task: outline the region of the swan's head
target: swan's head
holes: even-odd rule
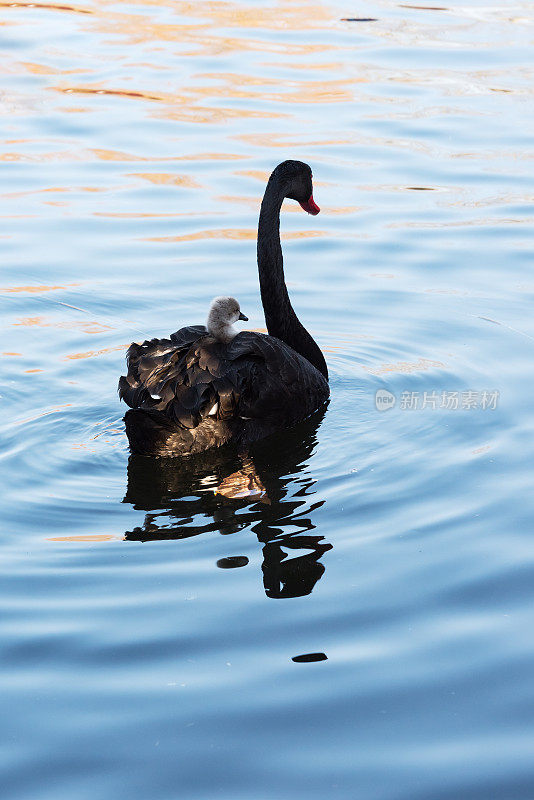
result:
[[[291,160],[287,160],[278,165],[273,173],[281,181],[283,186],[284,196],[297,201],[305,211],[313,215],[319,214],[320,208],[314,203],[313,196],[312,171],[307,163]]]
[[[225,296],[221,296],[213,299],[211,303],[206,326],[210,335],[223,342],[228,343],[237,335],[238,331],[232,327],[233,323],[239,320],[248,321],[248,319],[241,311],[239,303],[235,298]]]

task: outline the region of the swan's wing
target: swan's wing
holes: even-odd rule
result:
[[[162,396],[159,391],[163,390],[168,403],[172,398],[168,379],[173,377],[178,380],[182,365],[187,353],[194,344],[208,334],[204,326],[187,326],[172,334],[169,338],[146,340],[142,344],[132,343],[126,354],[128,374],[120,378],[118,388],[119,396],[130,408],[155,409],[161,410]]]
[[[302,419],[312,413],[327,399],[329,392],[328,383],[318,370],[303,357],[279,339],[268,335],[250,332],[240,333],[228,347],[231,360],[230,376],[235,374],[235,382],[239,387],[238,413],[240,417],[287,425]]]
[[[244,419],[260,420],[276,424],[290,424],[312,413],[328,397],[328,384],[320,373],[305,359],[276,338],[252,332],[242,332],[229,344],[220,343],[209,336],[201,325],[183,329],[167,339],[155,340],[130,347],[127,354],[128,376],[119,380],[119,395],[130,407],[163,412],[169,421],[189,429],[196,428],[207,415],[228,422]]]

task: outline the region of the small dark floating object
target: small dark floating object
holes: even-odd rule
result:
[[[409,186],[411,187],[405,187],[409,190],[418,191],[434,191],[434,189],[435,188],[429,187]]]
[[[318,652],[316,653],[311,653],[299,655],[292,657],[293,662],[301,663],[310,662],[315,662],[327,660],[327,656],[323,653]]]
[[[341,21],[354,22],[368,22],[377,21],[377,18],[342,18]]]
[[[248,558],[244,556],[231,556],[219,559],[216,563],[217,567],[224,569],[232,569],[246,566],[249,562]]]

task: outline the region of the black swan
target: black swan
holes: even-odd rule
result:
[[[207,326],[186,326],[166,339],[154,339],[130,346],[127,352],[128,375],[119,379],[119,395],[130,407],[124,418],[131,451],[145,455],[179,456],[197,453],[232,442],[243,448],[279,429],[289,427],[306,418],[325,403],[329,395],[327,366],[321,350],[299,321],[291,305],[285,283],[279,230],[280,212],[284,198],[295,199],[310,215],[320,213],[313,199],[312,174],[309,165],[298,161],[285,161],[277,166],[269,178],[261,206],[258,231],[257,254],[261,296],[269,335],[244,331],[237,333],[230,324],[244,317],[235,298],[214,298]]]

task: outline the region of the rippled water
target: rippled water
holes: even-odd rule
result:
[[[2,798],[163,799],[531,800],[534,796],[534,664],[533,425],[532,128],[534,16],[531,3],[397,4],[390,2],[89,2],[78,4],[2,3],[1,247],[2,251],[2,616]],[[286,270],[295,308],[325,350],[333,394],[326,413],[253,449],[254,464],[267,497],[236,501],[212,490],[241,466],[233,452],[209,454],[191,463],[129,457],[115,388],[128,343],[203,321],[213,294],[235,293],[255,329],[264,326],[255,265],[256,222],[265,180],[277,162],[293,156],[311,163],[321,215],[312,219],[287,202],[282,221]],[[395,408],[376,410],[376,391],[394,395]]]

